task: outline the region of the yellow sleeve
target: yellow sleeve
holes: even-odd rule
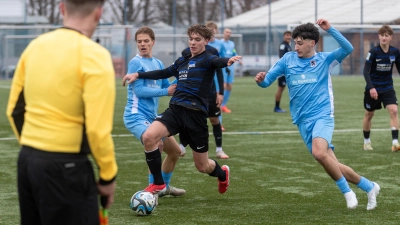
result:
[[[25,102],[23,92],[25,79],[24,56],[26,54],[22,54],[15,71],[11,87],[6,113],[12,129],[19,142],[21,137],[22,127],[24,122],[25,110]]]
[[[87,137],[92,154],[99,168],[100,182],[105,184],[114,180],[118,171],[115,157],[114,146],[111,134],[112,130],[114,109],[116,93],[115,86],[115,75],[110,54],[104,49],[99,49],[102,51],[93,51],[92,54],[86,54],[83,60],[82,68],[83,78],[83,98],[85,114],[85,124]]]

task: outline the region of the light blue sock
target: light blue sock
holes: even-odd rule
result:
[[[229,90],[224,90],[224,99],[222,103],[222,106],[225,106],[227,103],[230,97],[231,93],[231,91]]]
[[[368,193],[369,192],[373,189],[374,185],[374,183],[365,178],[361,176],[360,182],[357,185],[359,188]]]
[[[169,185],[172,175],[173,172],[168,173],[164,173],[162,170],[162,175],[164,182],[166,185],[166,187],[169,187]]]
[[[148,177],[149,185],[154,183],[154,179],[153,174],[150,174],[149,172]]]
[[[221,126],[222,124],[222,112],[219,117],[218,116]]]
[[[337,186],[338,186],[338,187],[343,194],[351,191],[351,190],[348,183],[344,177],[343,175],[339,180],[335,181]]]

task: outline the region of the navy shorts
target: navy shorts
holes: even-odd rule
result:
[[[156,118],[156,120],[164,124],[169,132],[171,136],[179,133],[179,137],[182,145],[185,146],[189,145],[194,151],[200,153],[208,151],[208,138],[209,138],[207,122],[207,115],[203,111],[186,108],[182,106],[174,105],[170,105],[162,114],[161,116]]]
[[[398,105],[396,94],[394,90],[386,91],[388,92],[378,93],[378,99],[376,100],[372,98],[371,97],[369,91],[369,90],[364,92],[364,108],[368,111],[373,111],[377,110],[382,109],[382,105],[386,108],[387,105],[393,104]]]

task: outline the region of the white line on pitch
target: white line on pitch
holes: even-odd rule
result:
[[[291,134],[298,133],[298,131],[297,130],[293,130],[291,131],[269,131],[251,132],[247,131],[239,132],[223,132],[224,135],[254,135],[273,134]],[[360,132],[363,130],[361,129],[344,129],[342,130],[336,130],[333,132],[338,133],[343,133],[356,132]],[[130,134],[118,134],[114,135],[111,136],[115,137],[131,137],[134,135]],[[17,139],[13,137],[9,137],[7,138],[0,138],[0,141],[15,140]],[[378,132],[387,131],[391,129],[371,129],[371,131]],[[210,135],[212,134],[211,132]]]

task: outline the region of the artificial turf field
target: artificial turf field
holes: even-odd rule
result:
[[[124,126],[122,117],[126,99],[126,91],[121,84],[121,80],[117,79],[117,97],[113,132],[118,166],[119,166],[115,203],[109,211],[110,224],[291,224],[400,224],[400,153],[391,153],[391,134],[389,128],[389,116],[386,110],[377,111],[373,120],[371,138],[374,151],[363,151],[362,121],[364,113],[362,102],[365,82],[362,76],[335,76],[332,78],[335,98],[335,132],[333,138],[337,158],[343,163],[350,166],[361,175],[379,183],[381,187],[381,193],[378,197],[378,207],[372,211],[366,211],[367,195],[355,186],[351,185],[359,200],[359,207],[354,210],[347,210],[345,199],[334,183],[308,152],[298,133],[297,128],[291,122],[290,113],[277,114],[273,112],[276,83],[266,89],[259,88],[251,77],[236,78],[228,107],[232,110],[232,114],[223,114],[223,124],[226,130],[223,136],[223,149],[231,157],[227,160],[217,160],[221,164],[228,164],[231,170],[231,185],[226,193],[222,195],[217,192],[217,179],[200,173],[195,169],[190,151],[180,159],[174,172],[171,185],[186,189],[187,194],[179,198],[169,197],[160,198],[159,205],[151,216],[137,217],[129,207],[129,201],[133,193],[147,186],[147,169],[142,145],[128,133]],[[16,163],[19,146],[12,133],[5,115],[6,105],[11,81],[0,80],[0,200],[0,224],[19,224],[18,197],[16,191]],[[215,143],[211,133],[209,156],[215,159]],[[281,108],[288,110],[288,94],[286,89],[282,99]],[[163,97],[159,108],[161,113],[167,106],[169,98]],[[397,75],[394,80],[396,89],[400,91],[400,79]]]

